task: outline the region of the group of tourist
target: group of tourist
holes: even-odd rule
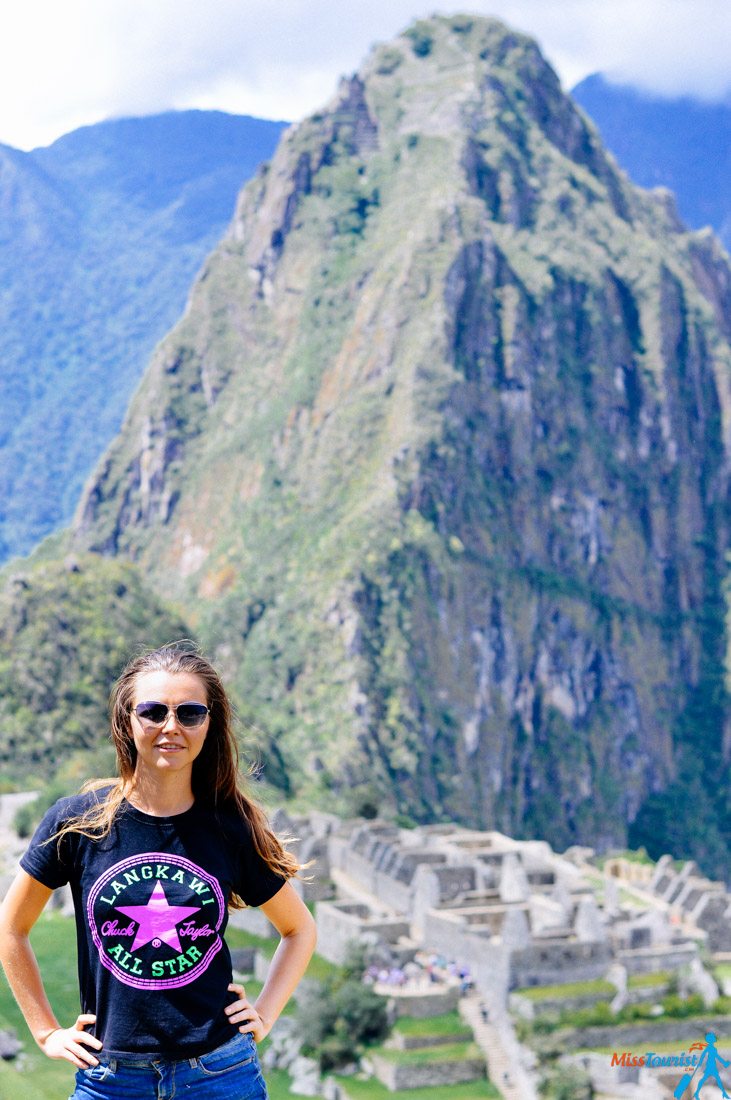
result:
[[[465,995],[475,986],[469,968],[441,955],[421,953],[416,954],[414,961],[408,962],[402,967],[397,965],[387,966],[370,965],[365,973],[364,980],[367,984],[384,986],[396,989],[418,989],[426,984],[459,985],[460,995]]]

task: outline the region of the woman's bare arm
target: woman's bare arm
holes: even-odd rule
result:
[[[66,1059],[79,1068],[97,1064],[97,1060],[82,1044],[100,1050],[102,1044],[94,1037],[83,1031],[83,1027],[95,1023],[95,1017],[87,1014],[79,1016],[71,1028],[61,1028],[47,998],[37,961],[29,939],[30,932],[51,895],[51,890],[21,870],[11,885],[0,907],[0,959],[11,988],[35,1041],[49,1057]]]
[[[229,987],[240,995],[240,999],[227,1007],[226,1011],[232,1024],[238,1024],[241,1032],[251,1032],[256,1042],[260,1042],[270,1031],[306,970],[316,944],[316,932],[315,923],[309,911],[290,883],[286,883],[271,899],[259,907],[281,935],[280,943],[272,959],[264,987],[253,1005],[246,999],[244,988],[238,984]]]

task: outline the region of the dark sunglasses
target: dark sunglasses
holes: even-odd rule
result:
[[[132,711],[142,723],[148,726],[162,726],[166,721],[172,709],[180,726],[187,728],[196,728],[203,724],[210,712],[206,705],[196,702],[184,702],[172,708],[163,703],[154,701],[145,701],[136,705]]]

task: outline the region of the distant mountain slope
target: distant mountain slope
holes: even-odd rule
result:
[[[283,124],[213,112],[191,111],[107,122],[78,130],[31,154],[0,146],[0,523],[0,559],[29,551],[42,536],[69,520],[84,480],[119,427],[124,411],[155,344],[181,314],[192,279],[230,220],[239,188],[275,149]]]
[[[599,73],[585,79],[572,90],[572,96],[597,125],[607,146],[634,182],[645,187],[665,186],[675,193],[681,218],[692,228],[713,227],[727,250],[731,252],[731,105],[705,103],[689,98],[666,98],[647,94],[629,86],[613,84]]]
[[[72,790],[84,777],[112,774],[113,766],[106,732],[108,728],[107,699],[112,685],[132,653],[140,648],[188,636],[188,628],[145,583],[138,571],[128,563],[84,555],[63,561],[17,563],[20,569],[0,571],[0,772],[4,783],[14,782],[22,789],[44,783],[61,772]]]
[[[196,281],[186,315],[157,350],[118,436],[87,485],[73,527],[75,547],[138,562],[154,588],[177,600],[234,685],[242,711],[266,732],[265,775],[283,788],[326,804],[426,821],[451,819],[553,841],[623,846],[629,838],[709,861],[729,860],[729,711],[724,682],[731,433],[731,267],[710,233],[684,233],[666,200],[629,184],[532,42],[494,20],[461,16],[420,21],[373,53],[324,109],[287,131],[272,161],[243,190],[232,226]]]

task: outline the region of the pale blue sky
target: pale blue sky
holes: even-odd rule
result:
[[[202,107],[294,120],[317,108],[331,96],[340,75],[356,69],[372,44],[392,37],[412,21],[436,9],[446,13],[465,10],[493,15],[536,37],[567,88],[597,69],[666,94],[688,93],[716,99],[727,95],[731,86],[731,0],[487,0],[433,5],[427,0],[372,0],[339,4],[326,0],[24,0],[23,4],[5,3],[0,14],[0,142],[26,148],[45,143],[78,126],[114,116],[149,113],[172,108]]]

